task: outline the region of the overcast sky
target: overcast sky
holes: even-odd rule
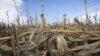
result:
[[[52,22],[54,20],[56,21],[55,17],[60,19],[60,20],[62,19],[62,15],[65,14],[67,14],[67,18],[72,21],[72,20],[74,17],[78,17],[85,18],[84,13],[85,15],[84,8],[85,10],[84,5],[84,0],[44,0],[44,12],[46,16],[46,18],[48,22]],[[14,5],[13,0],[0,0],[0,20],[1,22],[3,18],[3,21],[7,22],[7,18],[6,14],[8,11],[9,18],[11,23],[12,22],[15,20],[16,20],[17,13],[15,8]],[[89,15],[94,16],[97,11],[98,16],[100,16],[100,0],[87,0],[88,11]],[[35,15],[36,14],[37,14],[40,20],[40,0],[28,0],[29,4],[29,16],[30,14],[33,18]],[[21,13],[23,18],[25,19],[26,13],[26,1],[24,0],[16,0],[17,5]]]

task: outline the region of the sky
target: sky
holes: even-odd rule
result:
[[[63,18],[63,14],[66,14],[67,15],[67,19],[68,21],[72,21],[74,17],[85,18],[85,11],[84,4],[84,0],[43,0],[44,2],[44,13],[46,17],[47,22],[50,22],[57,21],[57,19],[61,21]],[[12,23],[14,19],[15,21],[17,13],[13,3],[12,0],[0,0],[0,8],[1,6],[0,11],[0,21],[2,21],[1,17],[2,19],[3,17],[3,21],[7,22],[8,21],[7,18],[6,13],[8,10],[9,14],[8,12],[10,19],[10,20]],[[40,19],[41,8],[40,5],[40,0],[28,0],[29,6],[29,10],[28,8],[29,12],[29,15],[33,17],[34,18],[37,13],[38,19]],[[94,16],[97,11],[98,18],[99,16],[100,18],[100,0],[87,0],[87,3],[88,13],[90,16]],[[24,19],[25,21],[26,14],[26,10],[27,4],[25,0],[16,0],[16,3],[22,15],[22,16]]]

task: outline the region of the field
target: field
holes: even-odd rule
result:
[[[87,12],[86,15],[86,21],[84,22],[79,20],[79,18],[74,18],[72,22],[67,23],[67,21],[66,14],[63,15],[63,18],[61,22],[53,22],[52,24],[48,24],[44,13],[41,13],[40,18],[41,16],[41,23],[38,23],[37,18],[33,22],[31,17],[28,18],[26,23],[25,24],[21,24],[19,20],[22,19],[18,17],[20,16],[19,14],[18,16],[17,24],[11,23],[7,24],[3,22],[0,22],[0,56],[100,56],[100,21],[97,22],[97,16],[94,16],[95,21],[93,23],[91,20],[88,16]],[[17,10],[17,7],[16,8]]]
[[[61,55],[66,55],[64,54],[71,56],[69,55],[79,56],[94,55],[98,55],[96,56],[100,55],[100,27],[100,23],[96,24],[91,24],[93,25],[89,24],[88,25],[81,23],[83,22],[77,21],[79,20],[75,18],[74,21],[76,22],[73,24],[64,24],[64,22],[61,24],[53,23],[55,24],[51,25],[46,24],[46,20],[44,24],[43,22],[42,25],[38,25],[38,24],[31,26],[33,25],[29,25],[17,26],[13,24],[11,25],[13,26],[7,26],[3,23],[1,24],[0,31],[0,54],[3,55],[3,54],[7,56],[13,56],[11,55],[17,56],[15,55],[19,56],[24,55],[22,56],[28,55],[39,56],[43,55],[45,56],[52,55],[56,56]],[[42,19],[45,19],[43,15]]]

